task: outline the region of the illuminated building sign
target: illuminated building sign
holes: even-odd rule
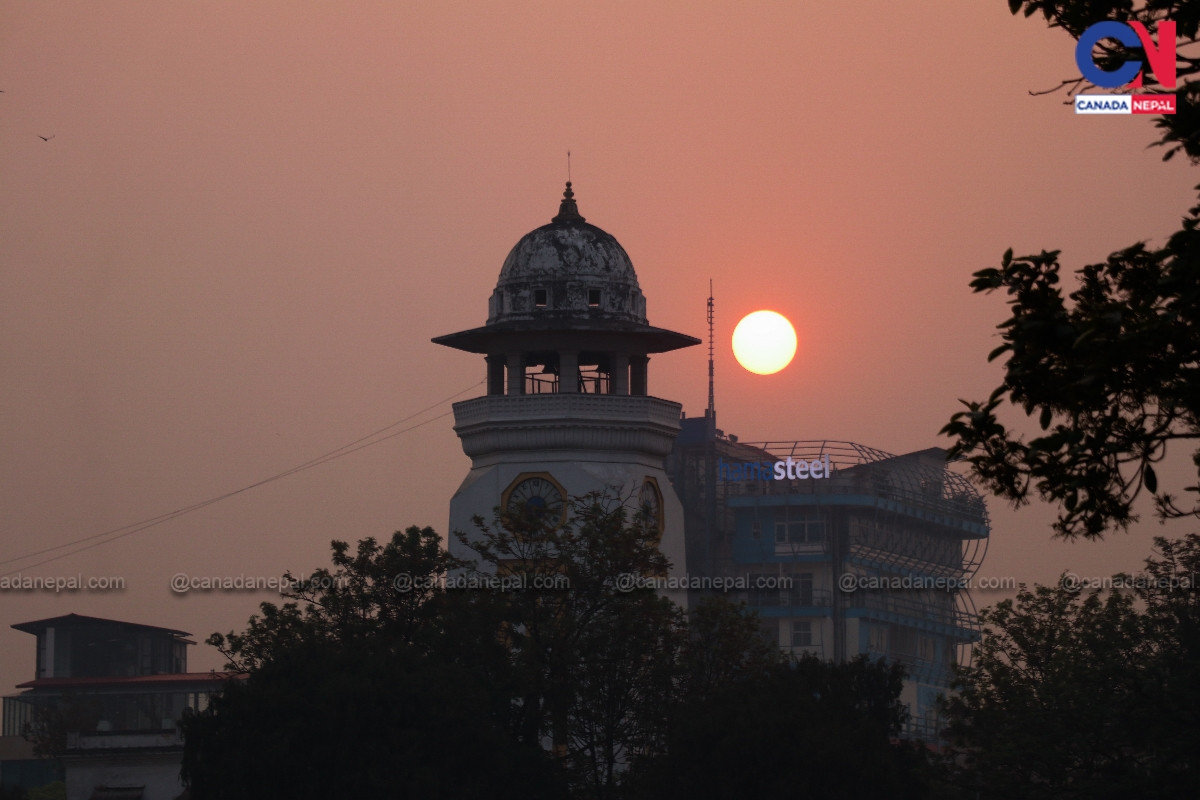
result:
[[[818,479],[830,477],[833,471],[827,454],[812,460],[794,459],[790,457],[775,462],[763,461],[727,462],[718,458],[717,473],[719,479],[736,481],[759,480],[775,480]]]

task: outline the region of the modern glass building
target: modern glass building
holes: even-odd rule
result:
[[[967,585],[985,554],[990,528],[984,499],[965,478],[947,469],[944,450],[934,448],[898,456],[851,442],[818,440],[745,443],[714,428],[708,417],[686,419],[668,467],[684,507],[690,568],[710,574],[743,578],[746,602],[758,612],[765,636],[786,649],[840,662],[861,653],[904,663],[909,676],[903,698],[910,710],[912,734],[928,740],[938,736],[937,697],[948,689],[953,663],[969,658],[969,647],[980,635]]]

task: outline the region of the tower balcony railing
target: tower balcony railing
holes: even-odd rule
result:
[[[466,454],[474,458],[492,453],[534,450],[585,450],[638,452],[655,459],[666,458],[680,429],[680,404],[652,396],[566,393],[547,393],[527,395],[487,395],[454,404],[455,428]]]
[[[456,427],[505,420],[527,420],[533,418],[574,418],[623,420],[638,419],[678,431],[681,407],[679,403],[650,396],[579,393],[541,393],[524,395],[489,395],[458,402],[453,405]]]

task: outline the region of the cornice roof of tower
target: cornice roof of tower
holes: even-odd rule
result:
[[[634,355],[665,352],[700,343],[698,338],[648,325],[645,304],[630,257],[612,235],[589,223],[580,215],[569,180],[555,218],[521,238],[508,254],[491,297],[487,322],[484,326],[433,338],[435,343],[470,352],[488,354],[545,349],[551,343],[580,350],[620,350]]]

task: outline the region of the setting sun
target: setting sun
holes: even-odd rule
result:
[[[793,360],[797,347],[797,338],[794,328],[786,317],[774,311],[760,310],[747,315],[737,325],[732,336],[732,347],[737,361],[750,372],[766,375],[776,373],[783,369]]]

